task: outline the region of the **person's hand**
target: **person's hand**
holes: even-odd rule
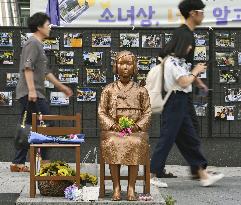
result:
[[[207,68],[208,67],[204,64],[206,63],[198,63],[194,68],[192,73],[197,76],[201,73],[205,72]]]
[[[67,97],[71,97],[73,94],[73,93],[72,89],[67,86],[63,85],[62,85],[60,89],[60,91],[64,93]]]
[[[120,126],[118,124],[114,124],[111,128],[112,131],[119,132],[122,130]]]
[[[209,88],[206,86],[208,85],[206,85],[203,83],[199,85],[198,88],[201,89],[206,93],[210,92],[209,91]]]
[[[36,90],[31,90],[30,92],[29,90],[28,97],[28,101],[32,102],[36,102],[37,100],[37,95]]]
[[[135,125],[131,127],[132,132],[136,132],[140,131],[140,129],[138,125]]]

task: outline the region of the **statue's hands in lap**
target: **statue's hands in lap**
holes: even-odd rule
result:
[[[140,129],[138,125],[135,125],[131,127],[131,129],[133,133],[141,131],[140,130]]]
[[[122,130],[120,126],[118,124],[114,124],[111,128],[112,131],[119,132]]]

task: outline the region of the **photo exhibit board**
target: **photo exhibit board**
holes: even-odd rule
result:
[[[97,113],[99,100],[101,92],[104,86],[114,81],[117,77],[113,75],[112,68],[113,60],[117,52],[124,50],[130,50],[137,56],[138,62],[138,74],[134,80],[140,84],[143,84],[150,69],[158,63],[158,56],[160,51],[171,38],[174,28],[141,28],[133,30],[125,28],[110,28],[106,29],[98,28],[66,28],[54,28],[50,39],[45,42],[45,51],[49,60],[49,65],[56,77],[73,89],[74,95],[70,98],[68,103],[62,102],[64,106],[59,102],[61,96],[57,99],[55,95],[58,90],[46,82],[47,98],[48,100],[52,99],[51,112],[55,114],[62,114],[67,115],[74,114],[78,112],[82,113],[82,122],[83,132],[89,137],[99,137],[99,129]],[[208,67],[207,72],[199,76],[209,87],[210,91],[208,97],[203,97],[194,87],[193,92],[193,100],[198,116],[201,137],[241,137],[241,132],[238,128],[240,124],[240,108],[241,104],[240,100],[236,100],[239,96],[238,92],[241,87],[240,83],[241,53],[241,33],[240,29],[232,28],[227,28],[223,29],[219,28],[211,30],[204,28],[200,28],[195,31],[195,40],[196,45],[195,54],[195,64],[201,62],[205,62]],[[3,106],[0,105],[0,115],[7,113],[15,115],[17,106],[15,89],[18,78],[18,70],[21,50],[23,44],[30,35],[28,28],[2,27],[0,31],[4,37],[1,43],[0,50],[0,55],[3,59],[0,63],[0,90],[4,95],[4,99],[8,96],[12,96],[12,103],[3,103]],[[154,116],[150,130],[150,134],[151,138],[158,138],[160,133],[156,130],[160,127],[159,117]],[[234,107],[235,108],[227,113],[226,120],[222,120],[215,116],[218,106]]]

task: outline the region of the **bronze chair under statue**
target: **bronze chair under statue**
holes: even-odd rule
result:
[[[128,51],[123,51],[117,54],[113,67],[114,74],[118,75],[119,79],[112,83],[106,86],[102,92],[98,112],[102,132],[101,133],[101,153],[106,164],[109,164],[110,171],[113,184],[113,193],[112,200],[116,201],[121,200],[120,171],[121,165],[128,165],[128,177],[127,200],[132,201],[137,200],[135,193],[135,185],[138,174],[139,165],[145,165],[147,160],[146,156],[149,156],[149,139],[147,131],[150,124],[151,114],[151,109],[149,96],[147,90],[136,83],[131,79],[138,73],[136,56],[134,54]],[[120,117],[126,117],[130,119],[135,123],[131,126],[131,133],[123,137],[119,136],[122,129],[119,123]]]

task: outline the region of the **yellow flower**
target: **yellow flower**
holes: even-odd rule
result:
[[[87,174],[86,173],[82,173],[81,175],[80,173],[80,177],[81,181],[85,181],[87,178]]]
[[[62,169],[58,170],[58,175],[63,176],[69,176],[69,174],[67,170],[65,169]]]

